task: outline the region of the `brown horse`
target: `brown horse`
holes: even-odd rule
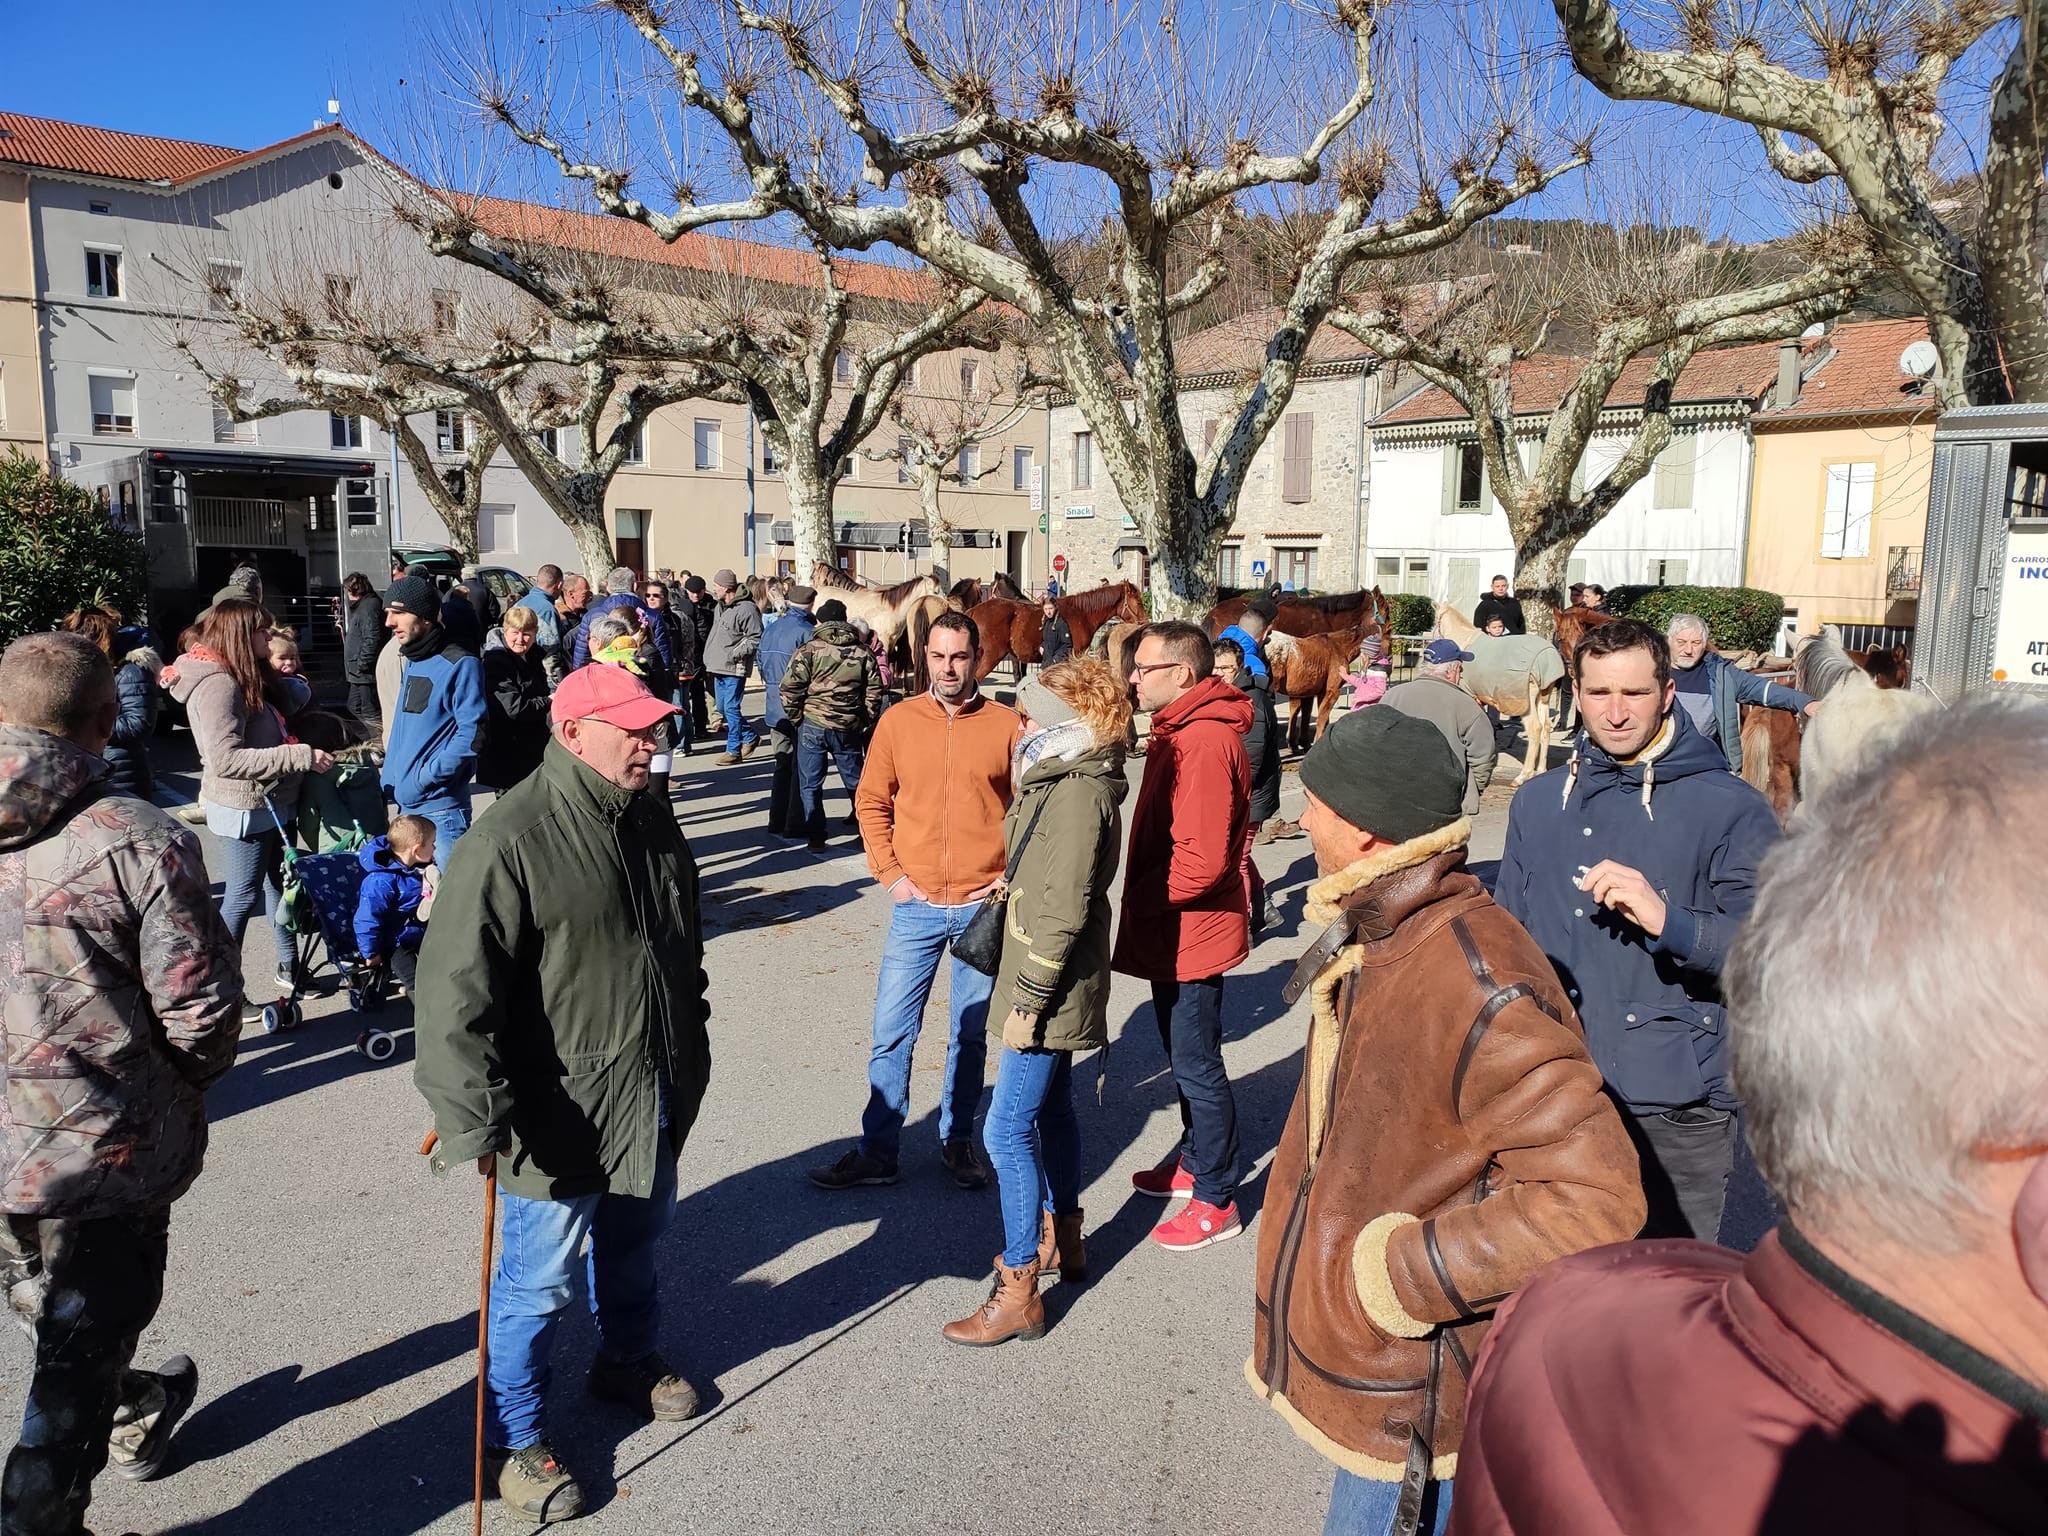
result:
[[[1277,615],[1271,627],[1280,633],[1297,637],[1330,633],[1344,628],[1385,631],[1390,622],[1390,605],[1378,587],[1368,590],[1314,597],[1284,596],[1277,601]],[[1244,596],[1224,601],[1210,611],[1204,626],[1211,639],[1239,621],[1252,599]]]
[[[968,610],[981,634],[981,654],[976,681],[984,680],[1001,660],[1014,659],[1020,666],[1040,660],[1043,618],[1039,605],[994,597]],[[1067,620],[1076,654],[1086,651],[1097,630],[1109,621],[1142,626],[1147,618],[1139,590],[1128,581],[1059,597],[1056,611]]]
[[[947,593],[949,601],[963,611],[970,610],[981,603],[996,598],[1027,602],[1033,599],[1005,573],[999,571],[987,583],[972,577],[965,577],[954,583]]]
[[[1346,667],[1359,650],[1360,630],[1351,628],[1318,635],[1290,636],[1275,631],[1263,642],[1275,701],[1283,697],[1293,700],[1288,723],[1288,747],[1301,752],[1327,729],[1332,712],[1341,695]]]

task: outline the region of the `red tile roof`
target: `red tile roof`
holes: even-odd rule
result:
[[[1762,409],[1755,418],[1756,428],[1786,430],[1823,418],[1880,415],[1900,417],[1925,416],[1931,424],[1939,405],[1933,396],[1912,390],[1913,382],[1899,369],[1899,355],[1910,343],[1929,338],[1924,318],[1898,320],[1877,320],[1840,324],[1827,334],[1819,359],[1806,371],[1798,400],[1790,407]]]
[[[240,157],[242,152],[231,148],[110,130],[0,111],[0,163],[146,182],[178,182],[213,170]]]
[[[1674,404],[1760,398],[1775,380],[1779,343],[1769,342],[1714,349],[1699,353],[1686,368],[1673,392]],[[1587,364],[1584,358],[1540,354],[1515,365],[1512,382],[1514,407],[1517,417],[1550,413]],[[1465,419],[1469,413],[1447,393],[1431,385],[1373,419],[1375,428]],[[1607,409],[1640,405],[1654,360],[1646,356],[1629,361],[1606,400]]]
[[[1272,341],[1281,324],[1285,312],[1277,307],[1267,307],[1233,318],[1182,338],[1174,347],[1176,373],[1182,379],[1262,368]],[[1369,356],[1371,351],[1354,337],[1326,323],[1318,327],[1310,341],[1306,362],[1312,364],[1355,360]]]

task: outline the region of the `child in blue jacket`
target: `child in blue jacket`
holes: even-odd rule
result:
[[[425,893],[425,867],[433,862],[436,840],[435,825],[424,816],[408,814],[395,817],[386,836],[375,839],[360,850],[359,858],[364,874],[354,920],[356,947],[363,966],[397,978],[410,993],[425,927],[418,911]]]

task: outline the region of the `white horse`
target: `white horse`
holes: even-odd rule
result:
[[[816,562],[813,569],[811,585],[819,592],[821,602],[826,593],[842,601],[850,617],[864,620],[891,650],[905,634],[912,612],[922,599],[943,596],[937,581],[927,573],[888,587],[874,588],[861,585],[850,576],[825,562]]]
[[[1799,753],[1799,793],[1802,801],[1815,799],[1862,764],[1872,751],[1906,730],[1927,728],[1939,706],[1931,697],[1905,689],[1881,689],[1848,653],[1835,626],[1826,626],[1820,634],[1801,641],[1796,654],[1795,675],[1798,690],[1826,703],[1804,726]]]
[[[1477,629],[1447,604],[1436,605],[1438,633],[1473,654],[1474,660],[1463,665],[1460,687],[1483,705],[1490,706],[1504,716],[1522,718],[1527,746],[1516,786],[1548,767],[1548,751],[1553,724],[1550,705],[1565,678],[1566,668],[1554,642],[1536,634],[1491,636]]]

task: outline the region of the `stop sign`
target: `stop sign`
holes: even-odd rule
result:
[[[1069,564],[1064,554],[1054,556],[1051,563],[1054,571],[1063,574]]]

